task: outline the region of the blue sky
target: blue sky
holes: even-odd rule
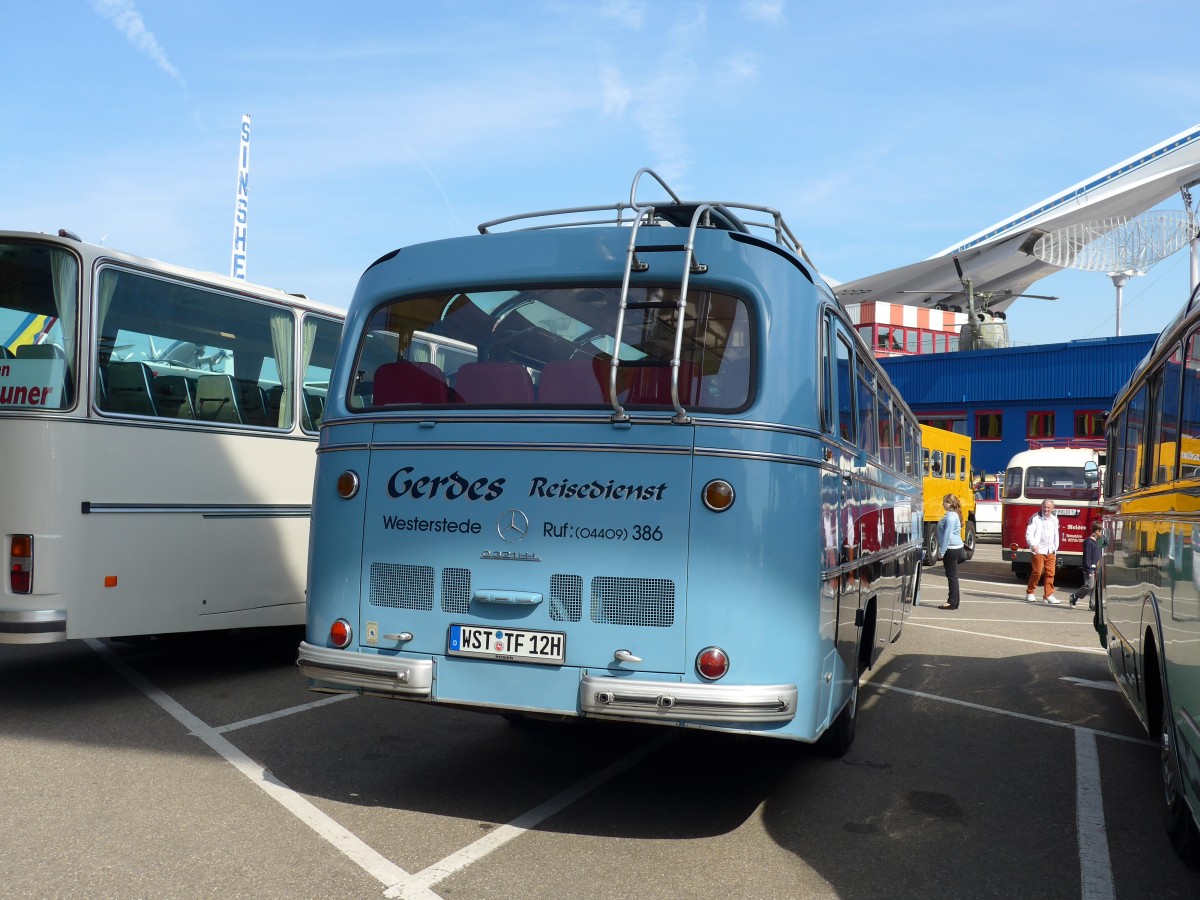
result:
[[[520,211],[625,200],[634,171],[651,165],[684,196],[744,201],[778,207],[823,273],[843,281],[919,260],[1200,121],[1200,75],[1194,51],[1195,0],[1017,0],[1000,4],[669,0],[378,2],[178,2],[174,0],[48,0],[3,4],[0,76],[9,87],[0,124],[0,228],[53,232],[65,226],[90,242],[203,270],[229,273],[240,118],[251,114],[248,278],[345,307],[364,267],[396,246],[472,232],[480,222]],[[1064,272],[1035,284],[1033,292],[1060,295],[1060,301],[1021,300],[1008,311],[1012,340],[1033,343],[1113,335],[1114,288],[1103,274]],[[1159,331],[1187,298],[1189,261],[1183,251],[1127,286],[1121,326],[1124,334]]]

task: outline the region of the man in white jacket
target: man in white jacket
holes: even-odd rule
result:
[[[1045,574],[1044,599],[1047,604],[1057,604],[1062,602],[1053,596],[1056,561],[1056,555],[1060,541],[1058,519],[1054,512],[1054,502],[1045,499],[1039,511],[1031,517],[1026,532],[1026,541],[1032,553],[1032,562],[1030,575],[1027,586],[1026,602],[1036,602],[1035,590]]]

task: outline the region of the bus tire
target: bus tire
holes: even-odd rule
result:
[[[815,748],[821,755],[833,758],[840,758],[846,754],[853,742],[856,733],[857,711],[860,679],[857,675],[852,686],[850,696],[845,705],[831,724],[816,742]]]
[[[925,533],[923,565],[931,565],[937,560],[938,547],[935,526],[925,525]]]
[[[1174,850],[1186,862],[1194,866],[1200,857],[1200,838],[1184,795],[1176,751],[1176,740],[1170,708],[1156,651],[1152,650],[1147,667],[1153,666],[1153,672],[1147,672],[1147,684],[1156,684],[1158,689],[1147,697],[1147,723],[1153,729],[1157,723],[1157,738],[1160,750],[1160,775],[1164,825]]]
[[[974,521],[969,520],[966,524],[962,535],[964,554],[964,560],[970,560],[973,558],[976,547],[977,540]]]
[[[1014,561],[1012,564],[1012,570],[1015,577],[1020,580],[1027,580],[1031,572],[1031,566],[1020,564]]]

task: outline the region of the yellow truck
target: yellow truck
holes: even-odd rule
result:
[[[937,556],[936,525],[944,514],[943,499],[948,493],[957,496],[962,504],[963,520],[962,538],[968,560],[973,556],[976,544],[976,505],[971,468],[971,439],[964,435],[922,424],[923,485],[924,497],[924,532],[925,562],[930,565]]]

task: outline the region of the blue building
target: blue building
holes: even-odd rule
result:
[[[974,468],[992,473],[1003,469],[1015,453],[1028,449],[1030,441],[1096,440],[1103,437],[1103,422],[1115,396],[1140,361],[1150,351],[1158,335],[1151,334],[1071,341],[1064,343],[885,358],[879,361],[920,422],[971,436]]]

